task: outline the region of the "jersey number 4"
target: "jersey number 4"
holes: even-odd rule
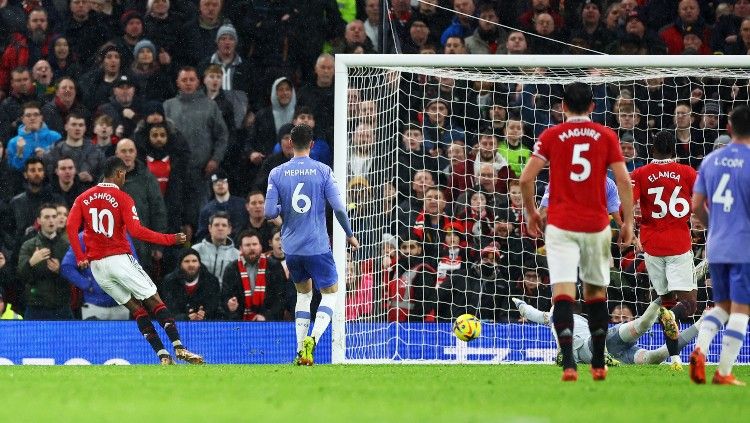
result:
[[[91,216],[91,225],[94,232],[105,236],[111,239],[114,229],[114,217],[112,213],[109,209],[104,209],[100,210],[95,208],[90,208],[89,213]]]
[[[727,189],[730,179],[730,173],[724,173],[721,177],[718,184],[716,190],[712,196],[712,202],[722,204],[724,212],[730,213],[734,200],[731,189]]]
[[[662,198],[664,187],[657,187],[649,188],[647,192],[655,195],[654,204],[661,209],[657,212],[655,211],[651,213],[651,218],[658,219],[664,218],[668,213],[676,218],[681,218],[686,216],[690,211],[690,205],[686,199],[679,197],[681,186],[676,186],[669,199],[668,205]]]
[[[301,182],[296,185],[296,186],[292,196],[292,206],[294,210],[298,213],[302,214],[308,212],[311,207],[311,201],[310,197],[300,192],[305,184]]]

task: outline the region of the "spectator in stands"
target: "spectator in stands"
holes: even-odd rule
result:
[[[648,140],[648,132],[644,130],[640,127],[641,121],[641,112],[632,100],[621,104],[613,110],[618,126],[616,131],[621,139],[626,138],[630,138],[635,146],[639,157],[648,157],[649,155],[647,148]]]
[[[332,166],[332,151],[327,140],[319,136],[314,136],[313,143],[310,154],[310,157],[329,166]],[[302,124],[309,126],[315,133],[316,123],[313,112],[309,107],[303,106],[299,106],[295,111],[294,117],[291,123],[295,126]],[[273,154],[277,153],[281,151],[281,146],[278,142],[274,147]]]
[[[446,100],[442,98],[436,98],[428,100],[424,108],[423,133],[425,141],[424,149],[433,155],[441,155],[445,148],[454,141],[458,140],[465,141],[464,129],[459,126],[453,125],[450,118],[451,114],[450,103]]]
[[[248,99],[247,95],[244,91],[234,90],[227,90],[221,87],[225,77],[223,68],[217,64],[212,64],[205,68],[203,75],[203,81],[205,92],[208,97],[216,102],[219,107],[230,134],[230,147],[235,144],[236,138],[235,134],[236,130],[241,128],[244,119],[248,109]],[[235,145],[235,149],[239,146]]]
[[[476,250],[489,243],[493,234],[494,216],[493,209],[488,207],[486,194],[480,191],[476,191],[472,190],[467,192],[466,198],[468,199],[467,204],[456,204],[459,209],[455,215],[457,220],[460,221],[465,230],[465,236],[469,239],[463,243]],[[475,254],[470,255],[473,258]]]
[[[255,190],[248,193],[245,203],[245,209],[248,216],[247,220],[238,224],[237,229],[238,234],[246,230],[251,230],[255,231],[259,234],[263,248],[266,249],[272,247],[271,241],[274,233],[278,228],[275,224],[265,219],[264,211],[265,201],[265,196],[263,192]],[[239,244],[240,239],[236,239],[236,243]]]
[[[200,254],[193,249],[186,249],[179,255],[179,264],[177,268],[166,276],[161,286],[160,292],[165,304],[174,314],[175,320],[182,320],[199,321],[216,319],[220,313],[220,285],[217,279],[201,262]]]
[[[276,135],[283,125],[291,123],[293,118],[297,102],[296,94],[291,80],[282,76],[274,81],[271,91],[271,105],[258,111],[255,120],[255,124],[251,127],[247,144],[249,148],[249,159],[252,166],[260,166],[264,159],[272,153],[274,144],[277,140]]]
[[[174,96],[176,92],[173,81],[175,80],[175,70],[170,57],[166,54],[157,54],[156,46],[149,39],[141,39],[135,46],[133,50],[134,59],[129,67],[133,82],[140,96],[148,100],[162,102]]]
[[[122,190],[132,196],[141,224],[157,232],[165,232],[167,228],[167,219],[166,208],[156,179],[148,170],[144,164],[137,159],[138,152],[134,142],[130,139],[124,138],[117,143],[115,155],[124,161],[127,169],[126,179]],[[147,246],[143,241],[135,240],[134,243],[142,266],[146,269],[151,269],[152,259],[158,261],[162,259],[162,248],[158,246]]]
[[[620,145],[623,156],[624,157],[627,169],[630,172],[646,164],[646,160],[639,158],[643,156],[638,155],[635,141],[631,133],[625,132],[620,138]],[[610,175],[612,178],[614,175]]]
[[[659,35],[667,47],[668,54],[682,54],[685,48],[683,40],[683,37],[686,32],[696,33],[702,41],[702,47],[699,54],[711,54],[710,46],[711,34],[710,29],[703,18],[700,14],[700,8],[697,0],[680,0],[678,4],[678,17],[674,22],[660,30]]]
[[[511,296],[518,298],[540,310],[551,310],[552,306],[551,298],[552,294],[549,284],[542,281],[542,277],[536,269],[532,267],[525,267],[522,272],[521,279],[511,284]],[[520,322],[526,322],[525,318],[520,317],[515,309],[511,308],[509,311],[511,321],[517,320]]]
[[[136,96],[136,84],[132,77],[125,75],[120,75],[113,83],[113,94],[111,98],[108,102],[103,104],[97,109],[97,113],[109,115],[113,120],[113,124],[115,128],[115,134],[124,138],[132,138],[137,123],[141,117],[143,105],[142,101]]]
[[[520,175],[523,168],[531,155],[531,150],[523,144],[522,140],[524,136],[524,123],[517,117],[510,116],[506,123],[504,136],[504,140],[499,144],[498,151],[500,155],[504,158],[507,164],[514,175]]]
[[[185,54],[188,47],[185,45],[187,38],[187,34],[183,32],[182,25],[185,17],[172,10],[170,0],[155,0],[147,2],[147,7],[144,21],[145,33],[145,37],[152,41],[159,49],[159,54],[166,53],[170,58],[175,57],[181,60],[185,60],[181,57],[177,57],[179,52]],[[176,3],[174,8],[179,8],[180,3]]]
[[[78,81],[79,88],[82,95],[81,100],[85,107],[91,111],[95,111],[100,105],[108,102],[112,93],[114,83],[119,80],[123,73],[124,68],[121,62],[120,55],[117,49],[113,44],[107,43],[98,50],[97,59],[98,66],[86,73],[82,75]]]
[[[456,212],[459,212],[470,204],[471,195],[475,192],[481,192],[485,195],[487,205],[493,215],[497,215],[499,210],[504,209],[508,206],[508,183],[509,179],[507,174],[500,175],[495,169],[494,165],[490,163],[483,163],[478,166],[480,172],[472,179],[473,184],[469,186],[457,196],[454,205]]]
[[[440,178],[447,181],[450,188],[451,177],[461,165],[461,173],[465,175],[465,166],[464,162],[466,161],[466,147],[462,143],[454,142],[448,146],[445,159],[438,158],[441,173]],[[458,193],[451,191],[449,193],[451,199],[455,198]],[[407,192],[409,190],[404,188],[403,192]]]
[[[323,139],[331,141],[333,140],[334,113],[333,109],[334,101],[334,57],[326,52],[320,55],[315,63],[315,82],[304,85],[299,91],[298,106],[308,106],[313,114],[316,124],[313,129],[315,134]]]
[[[696,160],[704,156],[703,147],[693,140],[693,132],[692,128],[693,122],[693,114],[691,104],[687,102],[679,102],[675,108],[674,117],[674,133],[676,141],[676,153],[678,162],[690,165],[697,168]]]
[[[40,59],[32,66],[32,77],[37,97],[41,100],[46,102],[52,99],[56,88],[52,83],[53,74],[49,62],[44,59]]]
[[[345,316],[346,320],[355,320],[368,315],[372,314],[373,305],[374,278],[372,272],[366,272],[356,263],[349,257],[346,263],[346,290],[347,296],[345,310]]]
[[[67,76],[77,79],[82,74],[83,70],[76,57],[74,57],[70,49],[69,43],[67,39],[64,35],[58,35],[52,38],[52,48],[48,56],[48,60],[51,66],[53,74],[53,79],[59,83],[60,78]]]
[[[94,58],[96,49],[112,37],[112,29],[106,26],[100,13],[91,10],[90,4],[85,0],[69,0],[69,12],[64,19],[61,26],[63,32],[70,43],[70,47],[74,54],[83,61],[85,66],[92,64]]]
[[[719,125],[720,121],[720,116],[722,113],[720,101],[712,99],[704,100],[702,111],[699,117],[698,126],[692,132],[693,137],[695,138],[694,142],[700,145],[703,151],[703,156],[712,151],[714,142],[718,137],[720,133]],[[698,157],[698,163],[703,157]]]
[[[536,15],[534,19],[533,33],[539,36],[530,38],[531,48],[535,54],[558,54],[563,51],[557,41],[560,37],[560,29],[556,26],[554,18],[550,13],[543,12]]]
[[[72,313],[70,307],[70,287],[60,274],[60,264],[68,248],[69,244],[65,236],[58,234],[56,225],[57,211],[53,204],[45,203],[38,208],[36,221],[40,229],[34,237],[24,242],[20,249],[17,276],[26,285],[25,294],[27,305],[23,316],[27,320],[61,320],[72,319]]]
[[[750,16],[742,20],[740,27],[738,39],[732,46],[728,47],[726,53],[729,54],[739,54],[744,55],[750,53]]]
[[[120,138],[114,134],[113,119],[107,115],[99,115],[94,121],[94,134],[92,138],[92,143],[96,145],[106,158],[115,155],[115,147]],[[138,137],[138,133],[136,131],[136,138]]]
[[[740,34],[741,30],[741,26],[744,19],[750,17],[750,0],[732,0],[731,12],[725,15],[717,16],[716,22],[712,30],[711,49],[715,52],[722,52],[726,54],[734,54],[735,46],[743,44]]]
[[[26,308],[23,303],[22,294],[25,287],[18,280],[15,274],[15,268],[10,262],[10,254],[4,250],[0,248],[0,318],[7,319],[16,319],[20,318],[20,313]]]
[[[428,257],[423,254],[421,243],[407,233],[401,240],[398,260],[394,260],[389,256],[384,258],[383,265],[390,260],[386,284],[387,321],[392,322],[403,322],[407,321],[420,322],[426,319],[434,321],[435,317],[450,319],[450,312],[439,308],[442,304],[438,303],[436,292],[443,286],[437,286],[436,257]],[[442,303],[444,306],[450,303]]]
[[[180,93],[175,97],[164,102],[165,117],[171,120],[175,126],[188,142],[191,153],[191,160],[189,164],[187,182],[195,188],[194,197],[197,204],[202,204],[206,201],[208,193],[204,187],[206,179],[218,169],[219,164],[223,160],[228,143],[229,133],[217,104],[208,98],[203,91],[199,89],[199,82],[196,70],[191,67],[184,67],[178,72],[177,85]]]
[[[137,55],[137,51],[134,50],[139,41],[144,38],[144,20],[142,15],[136,10],[127,10],[121,15],[119,20],[122,31],[122,35],[110,41],[117,47],[124,67],[130,67]],[[155,53],[153,58],[156,58]]]
[[[349,170],[349,175],[356,176],[367,177],[370,172],[376,170],[373,168],[374,162],[373,151],[372,151],[375,141],[374,127],[368,123],[361,123],[357,125],[351,141],[352,151],[348,161]]]
[[[453,7],[455,14],[450,24],[441,34],[440,41],[444,47],[447,43],[449,37],[457,36],[463,39],[471,35],[477,26],[477,21],[475,17],[476,11],[476,6],[474,0],[454,0]]]
[[[100,174],[100,166],[104,159],[104,155],[86,136],[86,122],[83,116],[71,112],[66,118],[65,127],[66,136],[64,140],[59,141],[53,145],[51,149],[44,154],[44,159],[47,163],[47,170],[48,174],[53,174],[59,158],[66,156],[71,158],[74,162],[79,181],[89,186],[95,184]]]
[[[77,197],[87,189],[87,185],[82,184],[77,174],[76,162],[69,156],[64,155],[57,158],[55,163],[54,172],[55,177],[51,181],[52,192],[60,197],[64,199],[64,203],[69,209]]]
[[[19,126],[22,126],[22,108],[25,103],[36,101],[37,98],[30,72],[27,68],[21,67],[13,69],[10,73],[10,93],[0,104],[0,142],[7,143],[8,140],[17,134]]]
[[[198,239],[203,239],[208,234],[209,218],[219,212],[225,212],[229,215],[230,223],[232,228],[230,236],[235,237],[238,233],[240,227],[249,220],[248,213],[245,207],[245,202],[242,197],[235,196],[231,195],[228,179],[228,175],[221,168],[210,176],[214,198],[201,208],[198,223],[198,227],[196,235]]]
[[[227,264],[224,272],[222,286],[222,307],[227,318],[231,320],[256,321],[280,321],[284,318],[285,292],[287,277],[281,263],[276,260],[270,261],[262,252],[262,247],[259,235],[252,231],[245,231],[239,235],[240,243],[240,256],[235,260]]]
[[[144,163],[147,169],[157,180],[160,194],[164,199],[168,216],[167,233],[184,232],[191,240],[193,231],[190,226],[185,224],[187,220],[186,209],[195,206],[185,201],[186,175],[190,152],[188,145],[184,139],[171,130],[167,121],[153,124],[145,124],[141,131],[136,132],[136,145],[140,161]]]
[[[399,186],[399,191],[406,193],[411,185],[415,173],[420,170],[426,170],[430,172],[434,172],[438,169],[438,161],[424,150],[424,140],[421,128],[414,124],[409,123],[403,126],[400,136],[400,142],[396,159],[396,175]],[[437,174],[433,173],[433,179],[439,179]]]
[[[366,18],[364,22],[365,33],[369,39],[373,47],[373,50],[377,53],[383,53],[380,37],[381,37],[380,8],[380,0],[365,0],[365,10]]]
[[[253,76],[250,62],[243,59],[237,51],[239,39],[234,26],[230,24],[224,24],[218,30],[216,36],[216,48],[214,53],[209,56],[202,58],[199,68],[204,70],[211,64],[216,64],[221,66],[223,73],[221,89],[228,91],[234,90],[247,92],[251,89],[255,90],[252,83]],[[250,96],[252,99],[258,97],[255,94]]]
[[[583,39],[591,49],[602,52],[606,50],[607,46],[615,40],[617,34],[607,29],[602,20],[602,5],[600,0],[584,0],[580,12],[581,26],[571,31],[571,39],[577,37]]]
[[[3,143],[0,141],[0,217],[2,217],[5,208],[10,201],[17,193],[22,191],[23,179],[21,174],[10,167],[5,157],[5,149]],[[4,225],[0,224],[0,245],[2,245],[2,228]]]
[[[503,309],[507,310],[507,298],[496,298],[498,292],[507,296],[508,290],[507,266],[505,256],[493,243],[482,248],[480,255],[482,261],[467,266],[466,270],[452,273],[438,289],[439,295],[439,317],[452,320],[462,314],[469,313],[483,320],[495,320],[496,311]],[[446,306],[448,310],[441,308]]]
[[[45,170],[43,161],[39,158],[33,157],[25,161],[23,175],[26,181],[24,192],[17,195],[10,201],[9,207],[12,214],[12,219],[9,219],[7,233],[12,234],[15,243],[14,248],[18,247],[26,234],[33,231],[32,226],[37,216],[36,212],[42,204],[48,203],[52,204],[62,202],[61,198],[53,193],[49,185],[45,183]]]
[[[353,20],[346,25],[343,42],[341,42],[335,46],[333,52],[337,54],[340,53],[358,53],[371,54],[375,53],[372,42],[367,36],[363,22],[359,20]],[[362,51],[356,51],[359,47]]]
[[[475,182],[480,175],[482,164],[491,164],[498,182],[496,191],[502,193],[507,192],[507,180],[521,173],[515,173],[514,169],[514,165],[509,159],[513,158],[512,154],[506,153],[506,149],[514,149],[510,145],[511,141],[507,141],[508,137],[508,130],[506,129],[506,139],[508,147],[504,144],[499,144],[496,135],[489,131],[483,131],[479,136],[476,155],[466,162],[466,172],[473,176]],[[509,119],[506,124],[507,129],[509,125],[513,125],[514,120]],[[466,187],[471,186],[467,183]]]
[[[507,31],[503,28],[499,26],[499,18],[495,10],[495,6],[490,3],[482,3],[479,8],[479,21],[476,29],[473,34],[465,39],[467,53],[474,54],[505,54],[505,45],[507,38]]]
[[[11,75],[11,71],[19,67],[30,67],[39,60],[47,57],[50,51],[53,35],[48,24],[48,13],[43,9],[37,7],[28,12],[25,33],[17,32],[12,35],[11,39],[0,58],[0,99],[9,92]]]
[[[281,152],[270,156],[264,159],[255,179],[254,188],[263,192],[265,192],[267,187],[268,176],[273,168],[290,160],[294,154],[291,138],[291,131],[294,126],[290,123],[282,126],[279,131],[277,139],[281,146]]]
[[[60,272],[64,279],[81,290],[83,294],[83,303],[81,307],[81,320],[129,320],[130,316],[130,312],[124,306],[120,305],[103,290],[95,279],[90,269],[91,268],[79,269],[75,255],[70,246],[61,262]],[[137,255],[131,238],[128,236],[130,244],[130,254],[137,259]],[[79,235],[79,241],[85,253],[86,248],[83,237],[83,231]]]
[[[417,213],[422,209],[424,201],[424,197],[427,190],[435,187],[435,181],[430,171],[426,170],[417,170],[414,175],[410,186],[411,190],[405,191],[399,190],[399,194],[402,199],[398,206],[399,212],[401,215],[400,221],[409,224],[413,223]]]
[[[18,128],[18,135],[12,138],[7,144],[8,154],[8,162],[15,170],[21,170],[28,159],[32,157],[41,158],[52,146],[56,142],[61,139],[61,135],[55,131],[49,130],[44,122],[41,112],[39,103],[33,102],[27,102],[22,107],[22,114],[21,119],[22,123]]]
[[[443,54],[467,54],[466,46],[464,41],[461,37],[455,36],[450,36],[446,41],[444,47]]]
[[[447,203],[445,199],[445,194],[439,189],[435,187],[427,190],[424,197],[423,208],[416,217],[411,228],[412,233],[414,237],[423,243],[424,254],[434,260],[438,257],[440,244],[444,242],[445,233],[449,230],[463,230],[459,222],[454,220],[447,214],[446,209]]]
[[[435,35],[432,31],[429,25],[428,19],[421,15],[415,15],[408,23],[406,38],[401,41],[402,45],[402,53],[407,54],[419,54],[422,48],[428,45],[433,45],[435,41]]]
[[[521,28],[530,31],[534,30],[534,24],[539,15],[543,13],[549,14],[553,19],[554,28],[562,28],[564,24],[562,16],[550,6],[550,0],[530,0],[530,8],[525,11],[519,18],[519,23]]]
[[[509,54],[530,54],[531,52],[528,45],[525,34],[519,31],[510,31],[507,40],[505,44],[505,51]]]
[[[186,48],[182,48],[176,53],[182,56],[181,62],[192,66],[196,66],[205,58],[210,56],[216,48],[216,40],[218,40],[218,33],[220,28],[224,22],[222,15],[223,0],[199,0],[199,15],[189,21],[182,27],[180,39],[187,43]],[[180,45],[179,40],[177,45]]]
[[[209,217],[208,231],[209,235],[191,247],[200,254],[201,261],[214,276],[223,284],[223,277],[228,265],[234,264],[239,257],[240,252],[235,247],[230,235],[232,228],[229,214],[224,211],[220,211]]]
[[[85,118],[88,122],[89,113],[79,100],[77,84],[71,76],[64,76],[58,80],[54,98],[43,105],[41,111],[45,122],[50,129],[60,133],[64,131],[65,122],[68,114],[74,113]]]
[[[0,0],[0,39],[6,41],[14,32],[23,32],[27,18],[25,11],[20,3],[16,3],[9,0]],[[0,99],[2,99],[2,95],[0,95]]]

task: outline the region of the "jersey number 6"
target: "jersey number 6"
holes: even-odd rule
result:
[[[296,186],[292,196],[292,206],[295,211],[300,214],[305,213],[310,210],[311,206],[311,200],[306,194],[300,193],[305,183],[301,182],[296,185]],[[300,207],[300,202],[302,203]]]

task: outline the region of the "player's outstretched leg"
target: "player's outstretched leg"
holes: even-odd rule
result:
[[[203,357],[188,350],[182,343],[174,319],[169,311],[157,294],[153,297],[149,298],[145,301],[150,308],[153,315],[164,329],[173,345],[176,357],[191,364],[204,364]]]
[[[303,358],[309,366],[313,364],[313,355],[315,347],[332,320],[333,310],[335,306],[337,298],[336,289],[336,285],[325,289],[321,289],[321,301],[317,311],[315,320],[311,334],[311,336],[305,338],[303,342]]]
[[[713,378],[712,383],[744,386],[745,383],[735,379],[732,373],[732,369],[744,340],[749,318],[748,314],[738,312],[734,312],[735,305],[733,303],[733,312],[729,316],[723,337],[721,354],[718,368]]]
[[[696,341],[696,346],[690,357],[690,377],[693,382],[699,384],[703,384],[706,382],[705,369],[706,353],[711,342],[715,336],[729,318],[729,314],[721,307],[718,306],[705,314]]]
[[[174,364],[172,357],[165,348],[155,329],[145,308],[137,304],[132,312],[134,318],[140,331],[160,359],[161,365],[169,365]]]
[[[588,307],[589,317],[588,321],[592,342],[592,351],[591,370],[594,380],[603,380],[606,378],[605,357],[605,348],[608,329],[609,315],[605,296],[598,298],[592,298],[585,300]]]
[[[641,316],[630,322],[627,322],[619,325],[618,330],[619,335],[622,341],[626,343],[635,342],[644,334],[651,329],[658,317],[660,306],[660,301],[653,301],[647,308]]]
[[[678,341],[679,337],[679,328],[673,312],[662,306],[659,310],[659,319],[663,327],[667,349],[671,359],[671,369],[679,371],[683,369],[679,355]]]
[[[308,288],[308,292],[300,292],[300,290],[305,288],[298,286],[297,297],[295,308],[295,331],[297,343],[296,355],[293,364],[298,365],[302,365],[303,342],[308,334],[311,314],[310,313],[310,307],[313,295],[312,290]]]
[[[573,317],[573,310],[574,298],[568,295],[558,295],[553,298],[554,306],[552,319],[557,336],[562,355],[563,376],[562,381],[576,381],[578,377],[577,372],[577,368],[573,354],[573,350],[572,346],[574,322]]]

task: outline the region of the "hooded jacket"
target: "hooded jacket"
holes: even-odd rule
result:
[[[274,81],[271,91],[271,106],[259,110],[256,117],[256,122],[250,130],[249,140],[250,152],[259,152],[268,155],[272,154],[278,132],[284,125],[292,122],[293,117],[297,102],[295,89],[292,84],[292,98],[287,106],[280,106],[276,92],[277,86],[283,81],[287,81],[291,84],[288,78],[282,77]]]
[[[200,255],[199,259],[206,268],[212,274],[221,282],[228,263],[235,262],[239,257],[239,250],[235,247],[231,238],[227,238],[225,244],[220,246],[214,245],[208,237],[192,247]]]
[[[39,130],[32,132],[27,132],[25,125],[21,125],[18,130],[18,135],[10,140],[7,146],[7,159],[11,167],[19,171],[23,170],[24,164],[34,153],[37,148],[41,148],[46,152],[50,150],[54,143],[62,138],[61,134],[48,128],[45,123]],[[26,143],[21,157],[16,154],[16,147],[20,138],[24,139]]]

